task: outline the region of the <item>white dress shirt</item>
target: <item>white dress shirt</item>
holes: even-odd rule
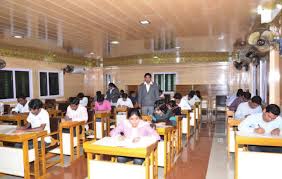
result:
[[[67,116],[73,121],[83,121],[87,122],[88,120],[88,116],[87,109],[83,106],[79,104],[77,109],[76,110],[72,110],[70,106],[69,105],[67,109],[66,116]]]
[[[35,115],[30,112],[27,118],[27,121],[31,124],[31,128],[37,128],[41,126],[42,124],[46,124],[45,128],[43,129],[49,134],[50,132],[50,124],[49,115],[47,111],[45,109],[41,108],[40,112],[36,115]],[[46,136],[45,139],[44,139],[46,143],[51,143],[51,139],[49,135],[47,138]]]
[[[83,97],[80,101],[80,105],[81,105],[85,107],[87,107],[88,103],[88,98],[87,97]]]
[[[254,109],[253,109],[249,106],[248,102],[244,102],[240,104],[239,105],[235,113],[235,118],[240,119],[246,118],[244,117],[247,115],[259,113],[263,112],[262,111],[262,110],[261,106],[259,106]]]
[[[188,101],[188,96],[186,96],[182,97],[182,99],[180,101],[179,105],[178,106],[183,110],[191,110],[191,107]]]
[[[28,107],[29,102],[28,100],[24,106],[22,104],[18,103],[17,104],[15,107],[15,108],[12,109],[13,112],[21,113],[25,113],[29,112],[29,105]]]
[[[238,127],[239,131],[241,131],[244,133],[253,133],[255,128],[259,128],[260,127],[264,129],[265,130],[265,134],[270,134],[273,129],[279,128],[282,133],[282,119],[279,115],[276,119],[269,122],[265,122],[263,119],[263,113],[257,113],[249,116],[244,120],[242,121]],[[281,133],[280,134],[281,136]]]
[[[117,106],[120,106],[118,105],[122,106],[126,106],[130,108],[133,108],[133,106],[132,102],[130,98],[127,98],[125,102],[123,99],[124,98],[119,98],[117,102]]]
[[[144,83],[146,86],[146,91],[149,92],[150,86],[150,85],[154,85],[153,84],[152,80],[148,85],[145,81]]]

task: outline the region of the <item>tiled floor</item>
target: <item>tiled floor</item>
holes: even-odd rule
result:
[[[222,119],[216,120],[215,125],[202,124],[200,132],[198,130],[190,139],[189,144],[184,147],[182,152],[176,162],[173,168],[169,173],[167,177],[169,179],[205,179],[203,178],[212,179],[233,179],[233,172],[232,158],[229,162],[227,159],[225,137],[224,117],[222,115]],[[48,170],[48,174],[43,179],[82,179],[86,178],[87,174],[87,168],[86,161],[85,157],[82,157],[77,160],[70,166],[64,168],[59,166],[53,167]],[[0,176],[0,179],[18,179],[18,177],[7,176],[3,175],[5,176]],[[159,173],[159,178],[162,178],[162,169]]]

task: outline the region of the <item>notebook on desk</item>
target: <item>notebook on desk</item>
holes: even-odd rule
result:
[[[156,142],[156,139],[152,137],[141,137],[139,141],[134,143],[132,138],[127,138],[123,140],[120,140],[119,137],[105,137],[100,140],[93,142],[93,144],[97,145],[113,147],[117,147],[132,148],[145,148]]]
[[[14,133],[17,127],[18,126],[8,125],[0,125],[0,134],[10,134]]]

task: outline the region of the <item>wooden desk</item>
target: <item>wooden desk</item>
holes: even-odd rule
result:
[[[0,115],[0,121],[6,121],[17,122],[17,126],[21,126],[22,120],[24,125],[25,123],[26,125],[28,113],[24,113],[22,114],[14,114]]]
[[[102,138],[106,136],[109,136],[110,130],[110,119],[111,113],[109,112],[107,113],[95,113],[93,118],[94,138],[96,141],[97,137],[97,132],[96,128],[97,129],[96,125],[97,119],[101,119],[101,126]],[[105,135],[104,123],[106,123],[106,133]]]
[[[267,146],[282,146],[282,136],[278,137],[267,137],[251,136],[253,135],[248,136],[244,136],[239,132],[237,132],[235,139],[236,143],[235,148],[235,179],[238,179],[238,159],[239,145],[250,145]],[[265,165],[270,165],[270,162],[269,164],[265,163]],[[267,161],[265,162],[269,162],[271,161]],[[258,153],[260,153],[259,151]]]
[[[76,148],[77,158],[81,157],[80,156],[80,141],[83,140],[84,142],[85,128],[85,121],[65,121],[67,122],[62,122],[59,127],[60,143],[60,157],[62,162],[64,161],[63,159],[64,155],[63,150],[63,136],[62,132],[64,128],[70,130],[70,157],[72,163],[74,159],[74,127],[76,131],[77,142],[77,146]],[[80,135],[80,125],[82,128],[82,132]]]
[[[176,116],[176,136],[177,140],[176,147],[176,152],[179,153],[181,152],[182,148],[182,116]]]
[[[170,170],[172,166],[174,159],[174,146],[173,137],[173,133],[175,129],[175,127],[171,126],[164,126],[160,127],[158,125],[156,129],[159,135],[164,136],[164,171],[164,178],[165,178],[167,174]]]
[[[241,120],[232,118],[228,118],[226,127],[227,135],[227,150],[228,160],[230,157],[230,151],[231,153],[230,149],[231,137],[230,131],[231,133],[230,128],[232,128],[235,133],[236,129],[241,122]],[[233,142],[234,144],[235,139],[234,137]]]
[[[188,143],[189,139],[189,138],[191,134],[191,129],[190,122],[191,118],[190,115],[190,111],[188,110],[181,110],[181,114],[186,116],[187,120],[187,133],[186,138]]]
[[[150,164],[154,165],[153,166],[153,178],[157,178],[158,176],[157,169],[158,171],[157,164],[158,166],[157,157],[157,147],[158,143],[157,141],[153,143],[148,145],[147,147],[141,148],[135,148],[117,147],[111,146],[99,145],[94,141],[84,142],[83,147],[84,149],[87,154],[88,172],[88,178],[90,179],[90,171],[91,171],[89,167],[90,163],[90,161],[94,159],[93,156],[94,154],[96,160],[101,160],[100,155],[122,156],[128,157],[141,158],[145,158],[146,174],[146,179],[150,179]],[[101,142],[104,140],[110,140],[110,137],[106,137],[96,142]],[[117,178],[122,177],[120,176],[116,176]]]
[[[29,152],[28,146],[28,142],[29,140],[33,140],[33,145],[35,154],[34,167],[34,175],[35,179],[40,177],[39,172],[39,164],[40,158],[39,160],[38,145],[38,138],[41,138],[41,141],[44,141],[44,137],[47,135],[47,131],[33,132],[26,132],[19,134],[11,133],[7,134],[3,133],[2,134],[0,130],[0,140],[1,142],[5,142],[22,143],[23,145],[23,153],[24,173],[24,178],[26,179],[30,179],[30,168],[28,150]],[[43,176],[46,172],[46,169],[44,169],[46,165],[44,162],[45,160],[45,142],[41,142],[41,149],[42,157],[43,165],[42,163],[43,169]]]

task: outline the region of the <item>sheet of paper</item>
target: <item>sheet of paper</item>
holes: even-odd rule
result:
[[[250,137],[265,138],[282,138],[282,137],[281,133],[279,136],[274,136],[269,133],[267,134],[259,134],[252,132],[254,133],[249,133],[238,131],[237,130],[236,135],[241,136]]]
[[[95,142],[93,142],[93,144],[105,146],[117,147],[132,148],[144,148],[156,142],[156,139],[152,137],[141,137],[139,141],[135,143],[134,143],[132,138],[127,138],[123,140],[120,140],[119,137],[105,137]]]
[[[0,134],[11,134],[15,131],[17,126],[9,125],[0,125]]]

